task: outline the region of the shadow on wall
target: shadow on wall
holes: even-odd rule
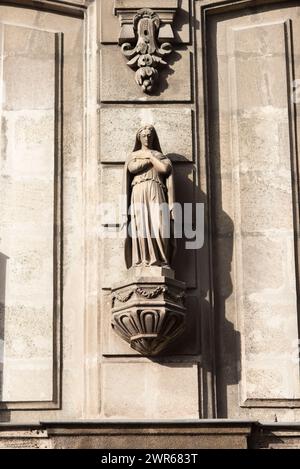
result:
[[[182,155],[174,154],[167,155],[175,164],[175,179],[176,201],[181,203],[193,201],[204,204],[205,210],[205,245],[195,253],[196,260],[195,273],[196,279],[195,288],[188,288],[188,296],[194,296],[197,301],[193,308],[187,307],[187,332],[168,347],[163,355],[181,354],[195,356],[200,354],[199,375],[199,418],[227,418],[229,413],[228,407],[229,389],[232,385],[237,385],[240,381],[241,338],[233,323],[226,318],[226,303],[233,293],[233,286],[231,277],[234,235],[234,225],[232,220],[222,207],[222,182],[220,158],[219,104],[218,87],[218,69],[216,49],[216,30],[212,28],[207,48],[210,52],[209,61],[209,81],[208,85],[209,101],[207,118],[208,124],[209,150],[206,163],[210,173],[208,180],[210,199],[199,185],[199,175],[195,175],[196,184],[192,182],[185,171],[179,169],[185,167],[195,170],[195,166]],[[177,247],[177,259],[175,263],[176,278],[185,281],[185,272],[189,269],[193,270],[191,255],[184,248],[184,240],[179,240]],[[201,24],[197,21],[194,26],[199,29]],[[161,74],[168,73],[168,69],[163,69]],[[180,58],[173,56],[175,62]],[[199,334],[194,333],[198,328]]]
[[[163,92],[169,87],[168,81],[168,77],[175,73],[173,66],[176,62],[180,61],[182,58],[181,52],[187,51],[187,46],[181,46],[173,49],[172,53],[170,55],[166,60],[168,64],[158,69],[159,74],[159,78],[156,84],[156,88],[151,92],[151,96],[160,97]]]
[[[200,308],[199,301],[199,296],[198,281],[196,269],[197,263],[197,250],[186,249],[186,242],[191,240],[184,238],[178,238],[176,241],[176,251],[174,261],[172,265],[175,271],[175,279],[185,282],[187,287],[186,310],[186,325],[184,333],[176,340],[170,344],[162,355],[177,356],[179,355],[192,357],[201,355],[201,318],[199,312]],[[195,178],[192,176],[194,172],[194,164],[182,155],[173,153],[166,156],[173,161],[173,166],[175,185],[175,200],[182,205],[189,203],[195,203]],[[184,222],[182,225],[182,231],[184,234]]]
[[[226,319],[226,303],[233,293],[233,287],[231,275],[231,267],[233,254],[234,234],[234,225],[232,220],[222,209],[222,178],[227,176],[222,173],[220,144],[219,111],[219,82],[218,63],[216,43],[217,34],[216,23],[212,22],[208,30],[207,46],[210,53],[208,62],[208,110],[207,114],[209,146],[208,159],[207,163],[210,169],[210,187],[211,199],[210,203],[211,211],[212,249],[213,290],[215,325],[215,351],[216,387],[217,418],[228,418],[228,390],[230,386],[238,384],[240,380],[241,341],[239,332],[235,330],[235,325]]]
[[[184,7],[183,0],[179,0],[179,4],[180,14],[176,13],[174,20],[174,28],[173,28],[175,39],[176,42],[180,42],[180,37],[178,33],[182,31],[184,26],[189,25],[191,20],[191,10],[192,12],[191,0],[189,0],[188,10],[185,10]]]
[[[196,253],[196,264],[197,288],[188,290],[190,295],[197,295],[200,301],[195,312],[191,311],[187,314],[195,314],[197,318],[188,317],[192,328],[197,326],[196,320],[199,321],[200,332],[197,347],[201,356],[201,362],[199,366],[199,418],[209,418],[213,417],[228,418],[228,388],[239,383],[240,379],[240,360],[241,348],[240,333],[236,331],[233,323],[226,318],[226,301],[232,296],[233,288],[231,277],[234,231],[233,221],[222,208],[221,178],[212,170],[211,193],[210,204],[207,196],[196,183],[191,189],[191,182],[186,178],[179,180],[182,193],[179,199],[181,203],[186,201],[187,194],[193,189],[195,202],[204,204],[205,210],[205,239],[204,246]],[[184,259],[184,249],[179,247],[179,262],[176,270],[187,268]],[[209,230],[209,208],[212,221],[211,229],[212,233],[211,262],[210,261]],[[215,151],[211,156],[214,163],[217,155]],[[214,410],[214,400],[218,409]],[[216,388],[216,396],[213,395]],[[212,271],[209,270],[212,264]],[[173,348],[177,345],[174,343]]]
[[[6,406],[4,403],[2,405],[3,393],[3,383],[4,361],[4,336],[5,314],[5,306],[6,284],[6,279],[7,263],[8,257],[0,252],[0,422],[5,422],[10,421],[10,414],[6,410],[5,412]]]
[[[200,356],[199,369],[199,418],[227,417],[227,390],[229,386],[239,383],[240,377],[239,363],[240,351],[240,335],[231,322],[226,319],[226,301],[232,295],[233,289],[231,278],[234,227],[231,219],[222,209],[221,180],[213,170],[213,178],[212,182],[213,192],[209,205],[207,196],[198,185],[194,164],[181,155],[175,154],[166,155],[173,161],[176,196],[176,201],[182,204],[191,202],[204,204],[205,212],[205,238],[203,247],[198,250],[186,250],[185,245],[186,239],[178,239],[174,267],[177,279],[187,282],[187,323],[185,333],[171,344],[167,348],[160,356],[151,360],[159,363],[164,366],[171,366],[168,362],[167,357],[181,356],[197,362]],[[210,249],[209,242],[208,205],[210,206],[212,221],[212,273],[210,269]],[[215,220],[221,220],[221,225],[226,227],[226,233],[222,234],[219,229],[219,225]],[[217,413],[214,409],[214,401],[217,401]],[[211,303],[212,296],[214,296],[214,310]],[[215,149],[213,159],[219,155]],[[213,395],[216,384],[217,396]],[[183,366],[181,361],[177,366]],[[193,222],[195,230],[195,216]]]

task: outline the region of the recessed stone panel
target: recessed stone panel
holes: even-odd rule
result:
[[[3,77],[1,82],[2,106],[0,173],[0,264],[1,274],[0,357],[2,372],[0,398],[4,402],[49,401],[53,400],[53,369],[54,365],[53,334],[53,326],[55,305],[57,300],[53,280],[57,273],[54,235],[55,211],[55,188],[58,182],[55,176],[56,136],[55,116],[57,103],[55,94],[56,78],[55,73],[56,63],[55,34],[35,29],[1,24],[2,51],[1,62]]]
[[[191,59],[190,52],[185,48],[177,49],[168,57],[168,64],[160,69],[158,85],[156,89],[149,95],[145,94],[135,81],[135,72],[127,65],[126,60],[118,46],[111,45],[109,46],[102,46],[100,54],[100,100],[103,102],[134,102],[138,103],[160,101],[189,102],[191,99]]]
[[[157,108],[141,107],[138,106],[134,107],[105,107],[101,109],[100,114],[101,161],[111,163],[124,162],[132,152],[135,144],[135,136],[138,129],[145,124],[150,124],[154,125],[158,134],[161,144],[163,153],[169,156],[172,161],[179,161],[181,162],[193,160],[193,144],[192,113],[190,108],[185,107],[175,108],[171,107]]]
[[[289,91],[291,84],[288,80],[287,65],[291,59],[290,50],[289,22],[266,20],[254,25],[249,17],[231,20],[220,27],[217,46],[220,57],[218,75],[222,77],[212,99],[219,94],[219,123],[214,128],[220,132],[219,146],[214,146],[216,158],[213,162],[216,235],[214,240],[218,314],[236,328],[240,337],[236,342],[238,354],[230,356],[228,352],[231,343],[224,338],[224,380],[232,381],[225,366],[232,361],[241,359],[241,370],[237,369],[236,381],[240,381],[240,403],[251,406],[251,402],[261,399],[274,406],[279,399],[299,399],[299,365],[296,358],[298,337],[297,316],[297,282],[295,266],[295,227],[295,196],[292,139],[296,118],[289,110]]]
[[[104,418],[132,418],[137,419],[142,418],[155,419],[156,416],[162,419],[174,418],[178,419],[193,418],[198,418],[198,368],[196,363],[180,363],[158,362],[128,363],[107,363],[103,365],[102,369],[104,408]]]

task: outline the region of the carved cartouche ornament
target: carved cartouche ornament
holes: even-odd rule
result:
[[[156,13],[149,9],[143,9],[138,11],[134,18],[134,29],[137,41],[134,47],[128,42],[122,45],[122,51],[126,58],[130,59],[126,64],[136,71],[135,78],[138,85],[140,85],[145,93],[151,93],[158,78],[158,67],[162,65],[167,65],[167,62],[162,58],[172,53],[172,44],[165,42],[159,46],[157,41],[160,25],[160,18]]]

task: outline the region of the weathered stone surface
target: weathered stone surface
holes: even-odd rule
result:
[[[284,156],[284,152],[289,144],[288,136],[285,130],[287,123],[287,116],[284,110],[279,109],[274,112],[270,112],[270,109],[260,112],[244,112],[239,120],[239,125],[238,129],[240,138],[240,169],[243,174],[249,171],[265,171],[270,172],[280,168],[281,164],[286,165],[286,160]],[[270,167],[270,161],[273,161]]]
[[[250,448],[255,449],[300,449],[300,438],[299,425],[296,423],[292,423],[284,425],[280,423],[271,423],[258,426],[258,428],[254,428],[254,430],[249,440],[249,444]]]
[[[204,448],[219,449],[224,448],[247,449],[249,439],[252,447],[261,445],[263,440],[260,426],[253,421],[196,420],[158,420],[154,419],[150,421],[136,420],[131,422],[112,420],[97,420],[76,422],[72,421],[43,423],[38,428],[26,426],[13,428],[8,425],[2,425],[0,433],[0,447],[20,448],[63,449],[71,448],[76,449],[140,449],[162,449],[166,448],[177,449],[199,449]],[[277,428],[277,433],[284,434],[285,428]],[[297,440],[297,429],[292,431],[294,440]],[[267,437],[268,429],[264,433]]]
[[[3,105],[0,166],[1,184],[0,209],[1,213],[0,252],[0,376],[1,422],[9,421],[18,422],[39,421],[42,415],[47,415],[47,409],[58,407],[59,394],[69,395],[64,404],[63,415],[78,415],[82,413],[83,313],[84,309],[83,292],[84,251],[82,206],[83,196],[82,190],[83,178],[82,172],[83,134],[83,22],[77,18],[26,8],[1,5],[3,52],[1,57],[3,75],[1,101]],[[63,155],[64,261],[62,277],[54,271],[55,248],[58,238],[54,241],[55,214],[59,214],[60,191],[54,196],[60,167],[57,163],[55,178],[54,161],[59,159],[59,101],[61,62],[60,52],[64,57],[64,88],[63,92],[64,126]],[[55,281],[61,279],[64,292],[64,318],[62,332],[57,318]],[[59,340],[62,335],[64,344],[62,358],[64,365],[62,390],[59,386]],[[19,442],[20,446],[38,446],[25,435],[25,440]],[[64,35],[64,49],[60,51],[58,33]],[[51,417],[57,413],[52,410]]]
[[[101,169],[101,195],[103,204],[100,210],[98,221],[99,237],[99,243],[102,253],[102,261],[103,265],[102,270],[103,274],[101,284],[102,288],[110,288],[115,283],[122,281],[126,276],[127,269],[125,264],[124,247],[125,239],[119,228],[122,223],[121,210],[121,198],[124,166],[103,166]],[[112,269],[112,265],[118,265],[118,269]]]
[[[5,54],[2,58],[3,73],[2,92],[3,99],[2,127],[3,143],[0,164],[1,197],[0,208],[1,222],[0,247],[2,254],[6,256],[5,264],[1,265],[4,284],[2,301],[3,347],[1,361],[4,362],[1,383],[1,401],[52,401],[53,352],[52,333],[54,296],[53,285],[54,266],[53,233],[55,205],[54,194],[54,162],[56,157],[54,148],[55,136],[54,116],[55,112],[55,61],[54,34],[22,27],[2,25]]]
[[[119,19],[113,14],[114,6],[114,0],[106,0],[100,2],[99,9],[99,31],[98,35],[101,42],[104,43],[117,43],[120,32],[120,26]],[[189,0],[182,0],[179,11],[177,13],[174,19],[174,30],[176,42],[183,43],[190,43],[190,15]],[[161,7],[161,2],[157,1],[156,2],[148,1],[140,2],[140,8],[150,8]]]
[[[154,125],[159,135],[163,152],[173,161],[193,161],[193,147],[192,115],[190,107],[182,107],[178,108],[168,107],[161,108],[147,107],[117,107],[103,107],[100,112],[101,162],[111,163],[124,162],[133,150],[134,144],[134,138],[136,131],[144,125],[149,124]]]
[[[253,421],[244,421],[217,420],[179,421],[175,422],[167,421],[141,422],[108,421],[56,422],[49,422],[36,427],[13,427],[3,424],[0,433],[0,447],[4,449],[65,449],[69,448],[74,449],[138,449],[161,448],[182,449],[188,448],[196,449],[299,449],[300,445],[299,425],[295,423],[286,424],[276,423],[263,424]]]
[[[299,374],[297,354],[297,310],[294,239],[295,219],[294,195],[292,182],[295,176],[291,158],[292,150],[291,132],[294,125],[293,114],[289,112],[288,79],[286,64],[290,60],[287,30],[289,26],[277,11],[266,11],[257,15],[255,23],[251,22],[251,16],[231,18],[227,24],[218,23],[217,51],[218,59],[218,75],[223,77],[216,86],[212,85],[211,105],[213,112],[212,154],[216,156],[212,163],[215,180],[214,188],[216,213],[215,265],[217,273],[218,297],[217,302],[223,367],[219,400],[223,403],[226,416],[229,408],[235,408],[235,417],[242,414],[234,402],[247,406],[279,406],[292,405],[292,399],[298,406],[299,392]],[[247,415],[268,415],[264,410],[246,408]],[[235,373],[229,366],[233,359],[237,362]],[[238,393],[233,387],[239,383]],[[235,339],[235,348],[230,346]],[[214,138],[220,142],[214,145]]]
[[[15,432],[15,435],[10,435],[9,432],[7,437],[3,437],[2,434],[4,432],[0,432],[0,449],[20,450],[29,449],[36,449],[40,450],[45,449],[52,449],[53,445],[51,441],[47,436],[41,437],[36,437],[32,435],[32,432],[28,432],[27,436],[25,432]]]
[[[127,363],[103,363],[103,383],[104,413],[106,418],[148,418],[153,419],[158,418],[197,418],[198,414],[197,377],[197,366],[196,362],[186,363],[174,363],[166,361],[159,361],[153,362],[127,361]],[[118,387],[115,386],[116,375],[118,380]],[[170,393],[174,395],[170,400]],[[189,399],[185,398],[188,394]]]
[[[200,433],[195,434],[194,430],[187,431],[170,434],[170,430],[166,429],[165,434],[159,434],[155,429],[151,429],[148,434],[137,434],[131,435],[125,431],[123,435],[108,435],[96,437],[92,435],[78,437],[71,435],[69,437],[60,435],[53,438],[54,448],[75,448],[79,449],[88,448],[95,449],[99,448],[112,449],[128,448],[135,449],[162,449],[167,448],[176,450],[183,449],[247,449],[247,439],[248,431],[246,430],[237,433],[235,429],[232,431],[221,430],[216,434],[212,434],[203,430],[202,434]]]
[[[244,236],[242,242],[244,295],[251,296],[259,295],[262,297],[272,290],[272,294],[276,294],[276,290],[280,289],[284,283],[285,273],[283,267],[286,253],[285,246],[281,239],[259,236],[252,237],[248,236]],[[259,258],[259,263],[256,262]]]
[[[291,174],[287,175],[285,171],[278,174],[262,172],[249,172],[245,175],[240,175],[239,182],[240,186],[241,220],[243,232],[260,232],[267,231],[272,227],[273,232],[279,231],[278,235],[285,233],[288,237],[293,229],[293,204],[291,180]]]

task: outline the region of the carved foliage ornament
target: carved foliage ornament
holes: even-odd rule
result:
[[[164,58],[172,52],[172,45],[168,42],[158,45],[157,41],[160,25],[160,18],[155,12],[149,9],[141,9],[134,17],[134,30],[137,42],[133,48],[129,42],[122,44],[122,51],[126,58],[130,59],[126,64],[136,71],[135,78],[138,85],[140,85],[145,93],[151,93],[158,78],[158,67],[162,65],[168,65]]]
[[[157,298],[162,293],[167,295],[171,299],[178,302],[183,302],[185,298],[185,291],[176,293],[171,290],[167,287],[160,286],[154,289],[144,289],[140,287],[127,291],[122,294],[115,292],[112,296],[112,307],[114,307],[116,300],[121,303],[126,303],[130,300],[134,293],[144,298],[151,299]]]

